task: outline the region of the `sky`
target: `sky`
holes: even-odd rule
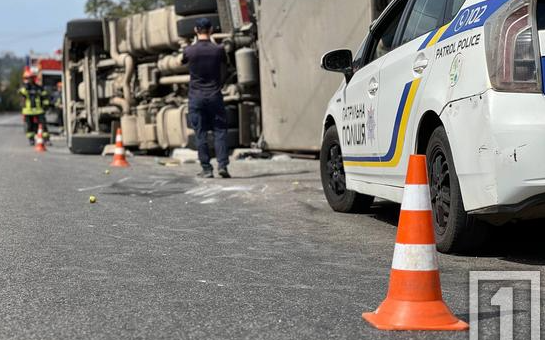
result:
[[[28,54],[30,50],[35,50],[33,52],[50,54],[62,47],[63,36],[67,22],[72,19],[85,17],[84,10],[84,5],[87,0],[0,0],[0,52],[13,52],[19,56],[24,56]]]

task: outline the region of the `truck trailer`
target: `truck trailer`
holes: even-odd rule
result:
[[[115,129],[121,125],[125,146],[142,150],[167,150],[194,145],[194,134],[188,121],[188,86],[190,79],[188,69],[182,62],[184,48],[194,42],[194,26],[197,18],[208,17],[214,25],[213,41],[224,46],[228,56],[223,93],[227,111],[229,144],[231,148],[257,146],[265,149],[304,152],[318,152],[320,148],[321,128],[321,115],[327,104],[327,98],[339,86],[336,78],[315,66],[323,51],[341,47],[357,49],[361,35],[368,31],[371,22],[387,1],[381,0],[363,2],[352,0],[285,0],[261,2],[257,0],[177,0],[174,5],[121,18],[72,20],[67,25],[63,50],[63,103],[68,146],[73,153],[92,154],[100,153],[105,145],[113,142]]]

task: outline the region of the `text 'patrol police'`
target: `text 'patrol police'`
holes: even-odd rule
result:
[[[462,51],[469,48],[479,45],[481,40],[481,34],[477,34],[472,36],[468,37],[462,39],[457,42],[441,47],[436,50],[436,60]]]

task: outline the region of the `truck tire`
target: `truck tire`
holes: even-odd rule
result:
[[[216,13],[218,8],[216,0],[175,0],[175,11],[177,15],[187,16],[205,13]]]
[[[215,32],[221,32],[220,20],[218,14],[205,14],[201,15],[197,15],[185,17],[179,20],[177,24],[178,35],[183,38],[187,38],[189,39],[195,36],[194,28],[197,20],[201,18],[208,18],[212,22],[212,26]]]
[[[103,28],[101,20],[87,19],[79,19],[68,22],[66,30],[66,36],[69,40],[77,42],[91,42],[103,40]]]
[[[227,144],[229,149],[234,149],[239,147],[240,145],[240,136],[239,129],[237,128],[235,129],[228,129],[227,136]]]
[[[468,215],[464,207],[459,183],[447,135],[444,127],[437,127],[431,136],[426,151],[432,208],[433,212],[433,219],[437,248],[441,253],[472,253],[478,250],[485,242],[488,232],[488,225]]]
[[[327,130],[324,136],[320,154],[320,171],[322,184],[327,201],[333,210],[342,213],[365,212],[370,208],[375,198],[346,189],[346,177],[343,162],[341,148],[336,126],[330,126]]]
[[[68,137],[71,139],[69,143],[69,148],[72,153],[75,154],[96,155],[101,154],[105,146],[111,143],[111,137],[109,134],[97,135],[77,135],[79,134],[72,135],[72,134]]]
[[[227,120],[227,124],[229,129],[239,129],[239,114],[238,105],[226,105],[225,109],[226,109]]]

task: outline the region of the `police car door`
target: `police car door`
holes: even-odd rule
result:
[[[389,53],[381,68],[381,96],[378,107],[380,122],[378,134],[382,168],[384,172],[382,180],[385,184],[400,187],[404,186],[404,179],[408,162],[408,157],[413,151],[413,142],[410,140],[418,118],[417,108],[428,75],[434,60],[434,49],[427,46],[433,46],[435,37],[439,35],[444,21],[445,11],[449,0],[408,0],[402,19],[397,31],[394,43],[398,47]],[[376,53],[381,52],[379,46]]]
[[[378,150],[377,131],[378,120],[376,114],[376,108],[378,104],[380,66],[384,60],[377,60],[365,65],[364,60],[369,41],[369,36],[359,50],[354,61],[354,74],[344,89],[343,107],[338,128],[339,137],[341,142],[345,169],[349,179],[366,182],[376,182],[382,177],[382,171],[378,168],[365,168],[360,165],[362,160],[376,158]]]

